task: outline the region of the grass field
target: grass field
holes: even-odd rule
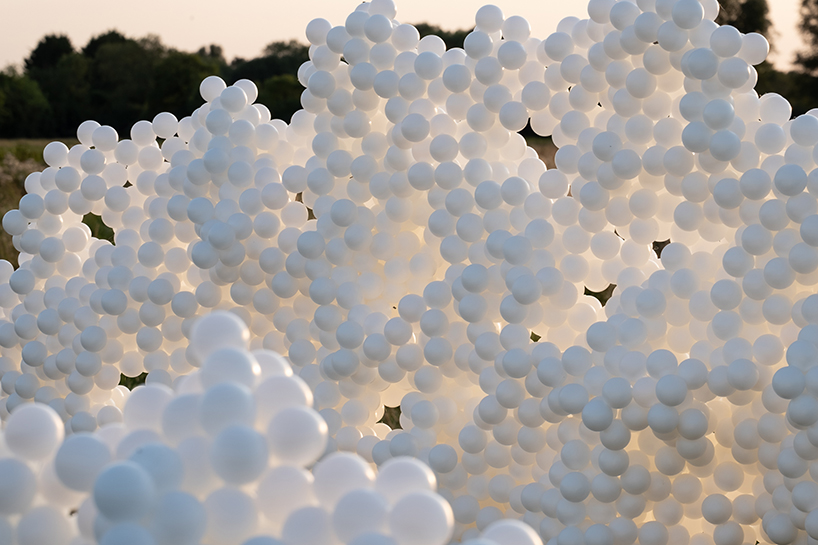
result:
[[[76,137],[70,138],[34,139],[0,139],[0,157],[9,153],[15,156],[18,160],[23,161],[29,159],[33,160],[44,166],[42,151],[47,144],[53,141],[60,141],[70,147],[78,143]]]

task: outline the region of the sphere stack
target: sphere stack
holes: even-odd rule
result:
[[[715,0],[590,0],[587,19],[567,18],[544,41],[532,36],[526,20],[485,5],[460,50],[397,20],[392,0],[359,4],[341,26],[316,18],[306,29],[311,59],[298,70],[303,107],[288,123],[271,119],[252,82],[208,78],[200,84],[204,105],[180,121],[167,112],[133,126],[129,140],[92,121],[79,126],[79,145],[48,144],[43,153],[49,168],[26,179],[27,196],[2,221],[20,252],[20,269],[0,265],[0,414],[9,426],[35,402],[49,405],[64,425],[67,446],[81,437],[103,437],[109,453],[72,472],[101,488],[100,506],[123,479],[145,484],[129,464],[136,445],[162,442],[170,453],[193,435],[194,398],[233,385],[198,424],[211,459],[197,462],[230,486],[256,482],[272,460],[298,468],[347,473],[374,463],[386,475],[430,483],[423,496],[442,522],[417,525],[400,513],[424,513],[385,492],[386,504],[360,488],[340,516],[350,527],[327,522],[341,508],[324,498],[295,524],[326,535],[287,534],[290,504],[268,509],[265,528],[289,545],[334,539],[347,543],[381,511],[399,545],[424,526],[436,534],[416,542],[481,539],[565,545],[812,543],[818,540],[818,280],[818,118],[811,113],[791,119],[791,106],[778,94],[756,95],[756,68],[770,50],[764,37],[717,25]],[[518,132],[527,126],[557,144],[556,167],[549,170]],[[218,509],[208,516],[206,543],[227,543],[237,535]],[[81,219],[95,213],[115,231],[114,244],[92,238]],[[122,514],[157,508],[137,492],[122,499]],[[203,477],[184,489],[206,505],[214,486]],[[399,431],[377,423],[387,405],[401,407]],[[148,371],[147,386],[130,394],[118,381]],[[172,433],[160,427],[163,403],[180,411]],[[291,401],[300,410],[272,432],[275,414]],[[225,508],[252,519],[239,500],[224,499]],[[317,431],[299,444],[286,434],[312,427]],[[616,286],[605,306],[589,295]],[[232,417],[246,426],[219,440]],[[109,482],[96,473],[114,452]],[[109,526],[98,524],[84,539],[102,538]],[[55,508],[64,517],[73,499]],[[260,484],[254,501],[265,510]],[[240,343],[219,345],[231,333]]]
[[[451,506],[435,492],[435,478],[430,468],[414,458],[395,458],[374,473],[372,466],[355,454],[337,452],[323,457],[328,439],[327,424],[311,406],[312,393],[284,359],[269,350],[247,351],[248,328],[235,314],[217,311],[201,319],[191,335],[191,345],[205,361],[201,372],[187,376],[178,392],[158,383],[136,388],[125,404],[122,423],[109,424],[91,432],[77,432],[64,437],[64,426],[54,409],[44,404],[26,404],[17,408],[8,419],[3,438],[11,455],[0,460],[1,521],[0,534],[4,543],[33,544],[169,545],[202,543],[260,545],[303,544],[447,544],[454,528]],[[500,521],[486,531],[486,538],[510,532],[532,532],[518,521]],[[490,543],[511,543],[500,538]]]

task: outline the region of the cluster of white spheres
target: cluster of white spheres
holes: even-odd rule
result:
[[[191,346],[204,361],[202,368],[186,376],[175,392],[161,383],[138,387],[128,396],[118,422],[107,424],[94,431],[67,434],[57,411],[44,404],[25,404],[12,412],[3,431],[4,450],[0,463],[0,536],[4,543],[26,545],[177,545],[181,544],[244,545],[446,545],[454,531],[454,517],[449,503],[437,493],[433,470],[413,457],[394,458],[374,472],[372,465],[356,454],[338,452],[324,455],[328,439],[328,425],[311,406],[312,392],[280,355],[266,350],[248,351],[249,329],[234,313],[218,311],[199,319],[190,337]],[[532,529],[520,522],[500,520],[487,528],[478,544],[505,545],[541,543]]]
[[[791,120],[791,105],[778,94],[756,95],[756,68],[770,50],[764,37],[716,24],[716,0],[589,0],[587,19],[565,18],[544,41],[532,36],[527,20],[485,5],[460,50],[397,20],[393,0],[360,4],[341,25],[317,18],[306,27],[311,59],[298,70],[303,106],[288,123],[271,119],[252,82],[206,78],[199,87],[205,104],[180,121],[166,112],[135,124],[128,139],[90,120],[78,128],[79,145],[48,144],[43,154],[49,168],[26,179],[27,196],[2,221],[20,254],[20,268],[0,265],[0,418],[9,422],[35,403],[50,405],[73,444],[93,435],[114,446],[74,474],[86,476],[112,459],[127,465],[135,445],[160,441],[186,459],[161,426],[157,399],[128,416],[134,398],[186,399],[175,434],[200,433],[197,453],[211,452],[194,487],[216,482],[245,494],[264,458],[318,468],[336,458],[385,468],[413,457],[430,467],[440,487],[427,521],[389,526],[398,545],[425,528],[441,539],[560,545],[812,544],[818,541],[818,123],[814,111]],[[262,389],[270,352],[285,354],[294,374],[288,379],[308,427],[326,425],[326,444],[286,441],[267,426],[278,402],[259,396],[254,418],[236,409],[207,412],[188,395],[206,396],[227,377],[246,388]],[[154,496],[129,503],[104,487],[135,475],[130,464],[102,482],[99,503],[121,511],[97,515],[83,539],[100,538],[129,512],[150,533]],[[192,343],[193,323],[212,311],[233,313],[244,325],[241,349],[209,352],[207,338],[222,338],[218,326]],[[328,533],[278,538],[286,543],[331,542],[329,506],[298,519],[298,526]],[[556,144],[555,168],[549,170],[518,132],[527,125]],[[92,238],[81,218],[96,213],[115,231],[114,244]],[[242,415],[256,431],[215,440],[213,429]],[[118,378],[144,373],[149,385],[128,397]],[[400,405],[400,430],[377,423],[386,407]],[[220,535],[195,539],[226,540],[230,522],[209,523]],[[585,293],[602,291],[616,285],[605,307]],[[263,523],[287,534],[283,515]],[[388,538],[357,538],[356,545],[392,543]],[[229,496],[232,513],[251,513]],[[651,245],[670,240],[657,256]],[[351,534],[333,526],[337,540]]]

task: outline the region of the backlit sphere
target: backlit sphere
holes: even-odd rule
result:
[[[221,431],[214,439],[210,454],[211,462],[215,471],[225,482],[233,484],[243,484],[254,481],[258,478],[267,465],[268,450],[264,437],[253,430],[242,426],[230,426]]]
[[[489,33],[494,32],[501,29],[504,18],[502,11],[499,7],[492,5],[486,5],[477,10],[475,17],[475,21],[478,28],[483,31]]]
[[[203,429],[212,434],[216,434],[232,424],[251,424],[255,417],[255,405],[251,390],[245,386],[231,382],[225,382],[212,386],[206,390],[197,407],[197,416]]]
[[[69,521],[66,516],[51,506],[41,506],[31,510],[20,519],[17,528],[17,542],[21,544],[48,543],[69,543],[71,531]]]
[[[14,453],[24,459],[35,460],[50,458],[60,446],[64,436],[63,426],[56,412],[49,407],[38,404],[20,406],[7,421],[4,433],[5,442]]]
[[[27,511],[36,493],[37,482],[34,474],[23,462],[9,457],[0,461],[0,488],[3,492],[0,502],[0,511],[5,515],[23,514]]]
[[[259,365],[252,356],[244,351],[230,347],[217,349],[210,353],[202,364],[200,377],[203,387],[208,388],[219,383],[228,381],[240,383],[251,387],[260,373]]]
[[[378,475],[376,480],[375,489],[390,502],[395,502],[409,493],[423,491],[434,491],[436,487],[435,478],[427,466],[412,458],[393,458],[379,467]]]
[[[402,497],[394,506],[389,516],[389,527],[391,532],[398,537],[400,543],[413,544],[443,544],[449,541],[451,532],[450,528],[453,522],[453,514],[450,505],[439,497],[429,492],[413,492]]]
[[[224,487],[216,490],[209,495],[204,502],[207,523],[206,528],[206,538],[221,543],[233,541],[242,541],[255,533],[258,517],[254,503],[251,497],[237,489],[228,487]]]
[[[539,536],[528,525],[515,520],[504,520],[493,522],[486,527],[482,534],[482,539],[491,540],[499,544],[513,543],[528,544],[534,545],[540,542]]]
[[[308,23],[306,29],[306,36],[310,42],[316,45],[321,45],[325,43],[327,34],[332,27],[331,23],[325,19],[317,18]]]
[[[227,85],[218,76],[209,76],[203,80],[200,86],[200,91],[202,98],[209,102],[218,97]]]
[[[235,315],[227,313],[215,313],[205,319],[197,321],[195,329],[192,333],[192,342],[198,356],[203,359],[213,351],[219,348],[228,347],[244,348],[249,338],[249,332],[244,324]]]
[[[108,447],[100,440],[89,434],[76,434],[68,437],[57,452],[54,461],[56,473],[63,484],[71,490],[90,491],[97,475],[104,465],[111,461],[111,454]]]
[[[154,132],[158,137],[166,139],[173,137],[176,133],[178,125],[178,121],[174,115],[167,112],[163,112],[155,116],[152,123],[152,127]],[[105,128],[103,127],[97,130],[102,130]],[[98,134],[96,130],[94,134]]]
[[[344,540],[351,540],[382,529],[386,518],[388,506],[384,498],[375,492],[367,490],[356,490],[347,494],[340,499],[333,513],[333,527],[337,536]]]
[[[803,373],[798,369],[794,367],[782,367],[773,375],[772,382],[772,386],[777,395],[785,399],[793,399],[803,392],[805,385]]]
[[[267,431],[267,438],[273,446],[270,454],[281,461],[295,463],[301,465],[309,463],[317,459],[325,448],[327,439],[327,425],[316,412],[309,408],[293,407],[279,412],[271,421]]]
[[[163,543],[193,541],[201,538],[205,530],[206,515],[204,507],[196,498],[183,492],[174,491],[166,494],[159,499],[153,526],[153,533],[158,543]]]
[[[168,387],[161,385],[147,385],[135,391],[128,399],[123,411],[124,423],[133,429],[161,429],[162,411],[172,398],[172,393]]]
[[[433,447],[429,454],[429,464],[432,469],[439,473],[447,473],[451,471],[456,467],[457,461],[457,453],[451,446],[444,444]]]

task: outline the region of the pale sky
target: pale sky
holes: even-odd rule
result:
[[[269,42],[294,38],[304,42],[304,28],[312,18],[323,17],[335,25],[343,24],[346,16],[358,3],[353,0],[299,0],[284,2],[280,0],[242,0],[235,2],[192,0],[3,0],[0,21],[0,68],[12,64],[20,66],[42,36],[51,33],[66,33],[78,49],[93,36],[114,28],[131,37],[142,37],[149,33],[159,35],[165,44],[186,51],[194,51],[204,45],[214,43],[222,46],[228,59],[238,56],[248,58],[256,57]],[[398,0],[398,20],[411,23],[428,22],[449,30],[472,27],[475,10],[492,0]],[[557,22],[567,16],[587,17],[587,0],[493,0],[507,15],[521,15],[529,20],[534,36],[544,38],[555,29]],[[772,59],[780,68],[788,68],[801,43],[797,29],[799,0],[768,0],[775,29],[777,51]]]

